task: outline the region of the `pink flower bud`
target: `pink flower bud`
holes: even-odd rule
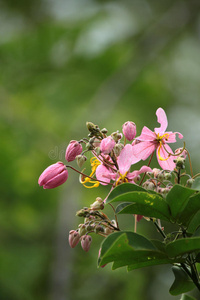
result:
[[[123,127],[123,133],[126,138],[128,141],[132,141],[136,135],[136,126],[134,122],[128,121],[127,122],[123,124],[122,129]]]
[[[68,162],[75,160],[76,156],[81,154],[82,152],[82,147],[80,143],[78,141],[72,140],[69,144],[66,150],[66,152],[65,157]]]
[[[89,235],[85,235],[81,237],[81,245],[84,251],[88,252],[89,251],[92,240],[92,237]]]
[[[79,233],[77,231],[73,230],[72,229],[69,233],[69,244],[71,248],[73,248],[79,243],[80,237]]]
[[[58,162],[56,163],[51,165],[43,171],[38,180],[38,183],[41,187],[42,185],[44,189],[51,189],[56,187],[62,184],[67,180],[68,176],[68,172],[66,167],[62,162]]]
[[[115,145],[115,142],[111,136],[107,136],[109,137],[105,138],[101,141],[100,148],[101,152],[104,154],[109,154],[111,152]]]

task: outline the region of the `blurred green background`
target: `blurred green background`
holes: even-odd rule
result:
[[[136,122],[138,135],[145,124],[152,129],[157,126],[155,112],[158,107],[165,108],[169,123],[168,130],[181,131],[194,163],[194,173],[199,171],[200,123],[200,0],[126,0],[120,1],[96,0],[1,0],[0,5],[0,130],[1,134],[0,185],[0,300],[87,300],[93,299],[160,300],[181,299],[169,295],[168,290],[173,281],[173,277],[170,266],[147,268],[127,273],[124,268],[112,272],[110,264],[103,269],[96,269],[98,249],[101,239],[94,236],[90,251],[86,254],[79,245],[73,250],[68,246],[68,233],[83,221],[74,216],[77,210],[93,202],[97,196],[106,197],[107,187],[88,191],[78,183],[78,175],[69,170],[69,178],[66,184],[54,190],[44,190],[37,185],[38,177],[47,166],[60,160],[64,161],[65,149],[71,139],[78,140],[87,135],[85,123],[89,121],[99,124],[100,128],[106,127],[110,132],[120,130],[124,122],[129,120]],[[138,232],[154,238],[158,233],[143,219],[138,225]],[[134,219],[121,219],[123,225],[132,228]],[[179,142],[173,149],[183,144]]]

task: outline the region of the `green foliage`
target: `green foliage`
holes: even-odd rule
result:
[[[174,272],[175,279],[169,291],[172,296],[173,294],[173,296],[181,294],[187,292],[191,290],[195,287],[193,282],[184,270],[179,267],[174,266],[175,267],[172,267],[173,274]]]

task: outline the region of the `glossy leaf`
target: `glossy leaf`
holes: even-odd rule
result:
[[[124,266],[128,266],[128,270],[130,270],[147,266],[161,264],[170,263],[174,262],[168,258],[166,254],[158,250],[151,241],[140,235],[136,233],[125,231],[127,232],[116,232],[108,236],[103,242],[101,248],[101,254],[99,260],[99,267],[110,262],[114,262],[113,269],[115,269]]]
[[[193,217],[190,222],[188,226],[187,231],[190,233],[194,233],[196,229],[200,226],[200,211],[198,211]]]
[[[177,240],[166,245],[166,251],[170,258],[174,257],[181,256],[181,255],[199,250],[200,250],[200,237],[193,237],[189,238],[186,238]]]
[[[200,193],[196,193],[198,194],[193,195],[187,199],[187,203],[186,205],[179,214],[178,219],[177,217],[177,222],[182,225],[187,226],[198,211],[200,211]],[[200,224],[200,218],[199,220],[199,226]]]
[[[179,217],[188,203],[189,199],[190,196],[195,193],[195,190],[190,189],[182,186],[180,185],[175,185],[169,192],[167,195],[166,200],[170,208],[171,214],[174,221],[176,221],[180,218]]]
[[[129,214],[136,214],[143,215],[147,217],[151,217],[158,218],[160,219],[169,221],[170,219],[170,215],[169,208],[165,200],[157,194],[150,194],[146,192],[127,192],[129,193],[124,193],[113,198],[110,202],[120,201],[124,202],[117,207],[117,211],[118,213]]]
[[[175,266],[171,268],[174,274],[175,278],[175,279],[169,291],[171,295],[178,295],[189,291],[193,289],[195,286],[193,282],[187,274],[182,268]]]

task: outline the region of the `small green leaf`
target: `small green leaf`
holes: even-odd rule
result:
[[[174,185],[167,195],[166,200],[166,201],[169,205],[172,217],[176,221],[180,215],[183,211],[187,204],[191,195],[195,193],[195,190],[193,190],[189,188],[184,187],[180,185]]]
[[[185,238],[177,240],[166,245],[166,252],[171,258],[174,257],[181,256],[181,255],[200,250],[200,237],[194,237],[190,238]]]
[[[200,192],[200,177],[197,177],[193,183],[192,185],[192,189],[197,190],[199,190]]]
[[[175,279],[169,291],[171,295],[175,296],[189,291],[192,290],[195,286],[193,282],[184,270],[179,267],[175,266],[172,267],[173,274],[174,272]]]

